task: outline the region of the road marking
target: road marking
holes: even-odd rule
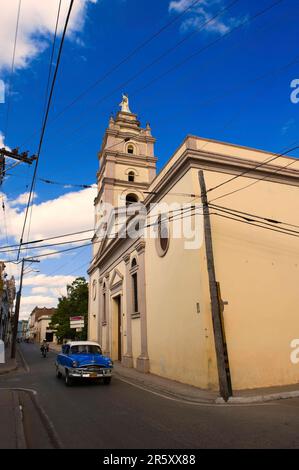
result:
[[[210,403],[200,403],[186,400],[177,398],[171,397],[162,393],[151,390],[140,385],[138,385],[120,377],[121,376],[117,375],[117,379],[134,387],[142,390],[165,399],[172,401],[194,406],[209,407],[226,407],[224,408],[233,407],[241,407],[264,406],[273,406],[274,403],[245,403],[242,404],[238,403],[232,404],[226,403],[222,404]]]

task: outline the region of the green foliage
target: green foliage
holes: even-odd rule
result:
[[[88,310],[88,284],[84,277],[78,277],[72,284],[67,286],[67,296],[60,297],[56,313],[52,317],[50,327],[54,329],[59,342],[62,342],[64,338],[70,339],[83,340],[87,340],[87,324],[88,318],[87,314]],[[84,316],[85,327],[81,332],[76,332],[76,330],[70,328],[70,316]]]

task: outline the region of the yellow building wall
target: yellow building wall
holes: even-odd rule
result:
[[[218,379],[208,293],[204,248],[185,249],[185,240],[171,238],[168,251],[164,257],[159,257],[156,250],[155,240],[146,239],[146,271],[148,348],[150,360],[150,371],[158,375],[203,388],[218,389]],[[176,185],[171,188],[169,195],[163,198],[163,202],[171,203],[177,201],[184,203],[191,201],[190,196],[179,197],[172,193],[193,193],[194,180],[190,170]]]
[[[299,335],[299,243],[298,238],[222,218],[215,215],[211,215],[216,275],[221,284],[222,299],[228,302],[224,311],[224,318],[233,388],[238,389],[261,387],[298,383],[299,375],[299,366],[292,364],[290,357],[291,351],[290,342]],[[261,180],[258,184],[216,201],[215,204],[299,225],[299,200],[297,187]],[[210,200],[222,194],[247,185],[255,180],[243,177],[209,194]],[[205,171],[207,189],[227,180],[229,176]],[[198,170],[193,170],[196,176]]]

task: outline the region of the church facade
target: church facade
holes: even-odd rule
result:
[[[131,112],[127,101],[123,100],[122,109],[115,118],[110,119],[99,154],[100,168],[97,174],[98,194],[95,200],[95,234],[93,240],[93,255],[89,269],[90,282],[88,336],[101,344],[104,353],[128,367],[133,367],[144,373],[148,372],[205,389],[215,390],[219,388],[219,360],[211,300],[211,281],[207,261],[206,227],[204,222],[199,174],[202,170],[207,189],[218,299],[221,310],[222,338],[226,355],[226,367],[233,390],[298,383],[299,367],[294,359],[294,341],[299,335],[299,245],[295,227],[299,225],[298,187],[299,183],[299,160],[253,149],[191,136],[187,137],[158,174],[156,170],[157,159],[154,152],[155,140],[148,124],[142,128],[136,114]]]

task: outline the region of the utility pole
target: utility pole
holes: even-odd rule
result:
[[[29,164],[31,164],[37,159],[37,155],[28,156],[29,152],[30,151],[19,153],[19,148],[16,148],[12,150],[9,150],[4,147],[0,149],[0,186],[2,183],[3,179],[5,175],[5,157],[8,157],[15,160]]]
[[[21,298],[22,292],[23,278],[24,272],[25,262],[36,263],[40,262],[39,260],[29,259],[23,258],[22,261],[21,269],[20,282],[19,289],[16,296],[16,300],[15,311],[13,329],[12,339],[11,352],[11,358],[15,358],[16,348],[16,344],[18,329],[19,314],[20,308]]]
[[[228,360],[225,341],[224,328],[222,321],[221,314],[222,315],[219,294],[219,285],[216,280],[214,260],[210,218],[207,194],[203,171],[199,170],[199,181],[201,192],[201,199],[203,207],[204,228],[204,232],[209,283],[210,296],[212,312],[212,319],[214,336],[217,362],[220,394],[226,402],[231,395],[232,397],[232,388],[231,384]]]

